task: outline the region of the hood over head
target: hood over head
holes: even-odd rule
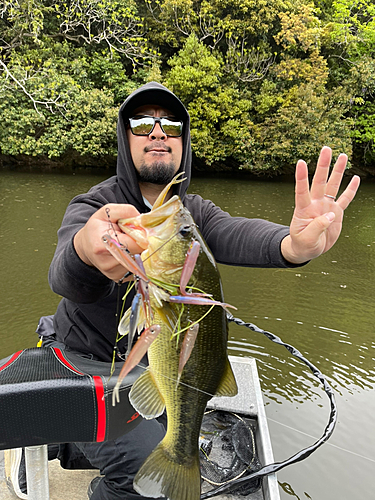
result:
[[[166,108],[175,114],[177,118],[182,119],[183,123],[183,132],[182,136],[183,144],[183,151],[181,163],[178,173],[184,171],[187,179],[174,187],[174,194],[177,194],[183,200],[190,182],[191,174],[191,153],[190,130],[190,118],[186,109],[180,100],[168,89],[164,86],[156,82],[150,82],[134,91],[124,102],[120,108],[117,127],[118,147],[117,170],[117,179],[121,189],[129,203],[134,205],[141,213],[147,212],[148,208],[144,204],[141,192],[139,188],[136,172],[132,159],[126,133],[126,119],[130,117],[135,109],[143,105],[154,104]]]

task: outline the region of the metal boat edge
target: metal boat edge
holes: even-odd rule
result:
[[[256,432],[255,436],[257,452],[260,460],[263,465],[267,465],[273,463],[274,461],[270,437],[259,378],[256,362],[254,358],[246,357],[228,356],[237,381],[238,389],[238,394],[234,397],[215,397],[210,400],[208,404],[209,409],[223,410],[232,412],[242,417],[247,417],[256,420]],[[238,499],[247,500],[280,500],[280,494],[276,474],[271,474],[263,478],[261,491],[245,496],[237,496],[225,494],[214,497],[223,500],[234,500]]]

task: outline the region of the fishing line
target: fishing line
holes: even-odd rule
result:
[[[201,495],[201,500],[213,497],[219,494],[233,489],[233,486],[243,484],[251,481],[256,478],[261,478],[271,473],[275,473],[289,465],[299,462],[307,458],[331,437],[337,421],[337,408],[333,391],[326,379],[318,368],[316,367],[295,348],[289,344],[284,343],[279,337],[267,331],[261,329],[251,323],[247,323],[227,312],[227,319],[234,322],[240,326],[244,326],[257,333],[261,333],[275,343],[283,346],[294,356],[308,366],[314,376],[318,378],[322,385],[330,401],[330,414],[328,423],[321,438],[320,438],[313,444],[281,462],[277,462],[264,466],[259,470],[248,475],[229,482],[227,484],[214,489]],[[180,231],[176,231],[173,235],[151,254],[145,260],[149,258],[175,237]],[[192,389],[206,394],[211,397],[214,396],[197,388],[184,383],[180,381],[180,383]],[[173,381],[173,379],[161,373],[159,375]],[[106,216],[109,218],[109,211]],[[115,235],[118,240],[117,235],[115,230]]]
[[[207,392],[183,382],[182,383],[180,379],[179,384],[180,385],[182,385],[186,387],[209,396],[211,398],[215,396],[216,395]],[[162,377],[175,383],[177,382],[177,379],[166,376],[164,373],[157,371],[153,369],[153,372],[158,375]],[[149,367],[142,364],[137,364],[136,366],[145,370],[149,369],[147,368]]]
[[[330,446],[347,453],[371,462],[375,463],[375,459],[362,455],[351,450],[349,450],[329,442],[327,442],[327,446]],[[300,430],[281,422],[276,420],[269,417],[266,419],[275,423],[291,430],[308,437],[315,439],[317,439],[316,436],[313,436],[305,432]]]
[[[157,252],[164,246],[168,243],[175,237],[179,234],[180,230],[178,230],[173,234],[171,235],[169,239],[168,239],[157,248],[149,255],[145,258],[143,262],[144,262],[147,260]]]
[[[294,356],[308,366],[314,376],[319,379],[330,401],[331,406],[329,420],[322,436],[313,444],[281,462],[277,462],[264,466],[259,470],[248,475],[231,481],[227,483],[201,495],[201,500],[214,497],[219,494],[232,490],[235,485],[242,485],[252,481],[257,478],[262,478],[269,474],[275,473],[290,465],[297,463],[307,458],[331,437],[337,421],[337,408],[333,391],[326,379],[319,369],[316,367],[295,348],[289,344],[284,343],[280,338],[270,332],[261,329],[251,323],[247,323],[227,312],[227,320],[235,323],[240,326],[244,326],[257,333],[261,333],[275,343],[283,346]],[[214,395],[202,390],[180,381],[181,384],[189,388],[203,393],[207,395],[211,398]],[[159,371],[158,375],[175,382],[173,378],[169,377]],[[174,237],[177,233],[176,232],[168,241]]]
[[[201,495],[201,500],[214,497],[219,494],[232,490],[235,485],[242,485],[252,481],[257,478],[262,478],[269,474],[275,473],[290,465],[297,463],[307,458],[331,437],[337,421],[337,408],[333,391],[331,387],[324,376],[321,371],[306,358],[295,348],[289,344],[284,343],[279,337],[267,331],[261,329],[251,323],[247,323],[227,312],[227,320],[235,323],[240,326],[244,326],[257,333],[261,333],[275,343],[284,347],[294,356],[308,366],[314,376],[318,378],[322,385],[330,401],[330,414],[328,423],[321,438],[317,439],[315,443],[308,447],[303,449],[284,461],[270,464],[263,467],[259,470],[248,475],[231,481],[227,483]],[[207,395],[211,398],[214,395],[195,387],[180,381],[179,383],[193,390],[198,391]],[[158,372],[158,375],[174,382],[177,380]],[[145,369],[148,369],[141,365],[137,365]]]
[[[232,489],[234,485],[244,484],[251,481],[256,478],[265,476],[272,473],[276,473],[287,466],[301,461],[307,458],[331,437],[337,421],[337,407],[333,390],[320,370],[316,367],[295,348],[289,344],[284,343],[280,338],[270,332],[261,329],[251,323],[247,323],[240,319],[235,317],[229,313],[227,313],[228,320],[233,322],[240,326],[244,326],[257,333],[263,334],[270,340],[286,348],[290,353],[308,366],[312,372],[314,376],[318,378],[322,384],[330,402],[330,411],[329,420],[322,436],[315,443],[295,454],[289,458],[281,462],[277,462],[264,466],[259,470],[239,479],[234,480],[227,484],[205,493],[200,496],[201,500],[213,497],[228,490]]]

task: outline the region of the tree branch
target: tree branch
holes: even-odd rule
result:
[[[247,83],[262,79],[265,77],[270,67],[275,63],[276,55],[266,56],[259,51],[253,48],[249,49],[246,48],[246,37],[244,36],[239,44],[237,39],[230,37],[227,42],[228,44],[227,69],[230,72],[234,70],[240,80]]]
[[[60,96],[55,99],[51,100],[41,100],[35,99],[33,95],[30,93],[19,79],[17,79],[4,62],[0,60],[0,68],[2,68],[6,75],[5,79],[11,79],[22,92],[32,101],[35,111],[41,116],[43,116],[41,112],[39,111],[37,106],[43,106],[47,109],[54,114],[54,110],[56,106],[61,113],[61,109],[65,110],[64,106],[60,106],[58,103]]]

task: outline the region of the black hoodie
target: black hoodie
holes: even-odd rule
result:
[[[143,200],[138,183],[135,168],[132,161],[125,128],[125,119],[130,116],[132,111],[143,104],[158,104],[170,110],[183,120],[183,154],[179,171],[184,171],[188,180],[175,186],[174,193],[179,195],[183,203],[189,210],[217,261],[224,264],[257,267],[289,267],[288,263],[283,259],[280,250],[280,242],[289,232],[290,228],[258,219],[251,219],[232,217],[208,200],[204,200],[198,195],[186,194],[190,181],[191,169],[190,119],[187,111],[178,98],[165,87],[155,82],[151,82],[141,87],[130,95],[120,108],[117,128],[118,144],[117,175],[110,178],[90,189],[88,193],[77,196],[68,205],[61,227],[58,232],[58,244],[49,271],[49,282],[53,291],[63,297],[54,316],[54,323],[57,339],[62,342],[69,348],[91,354],[104,361],[111,361],[116,335],[116,314],[118,299],[124,295],[127,285],[119,286],[105,276],[97,269],[89,266],[80,260],[73,246],[74,235],[82,228],[93,213],[107,203],[128,203],[134,205],[140,213],[149,211]],[[126,339],[118,347],[122,353],[126,347]],[[130,306],[132,296],[128,297],[126,307]]]

